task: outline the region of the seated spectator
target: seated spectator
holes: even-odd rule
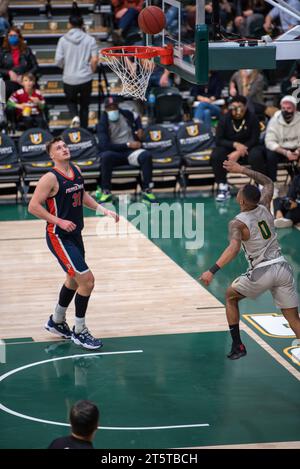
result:
[[[71,435],[54,439],[47,449],[94,449],[92,442],[98,427],[99,421],[99,411],[97,406],[89,400],[82,400],[75,403],[72,407],[70,412],[69,419],[71,426]]]
[[[190,92],[193,97],[194,95],[199,104],[195,107],[194,114],[194,118],[203,121],[206,125],[208,129],[211,127],[211,120],[212,116],[219,119],[221,115],[221,111],[220,107],[216,104],[213,103],[221,97],[222,87],[223,89],[223,83],[220,74],[214,71],[209,73],[209,79],[207,85],[193,85]]]
[[[152,157],[150,153],[142,148],[143,131],[140,116],[136,113],[126,110],[119,109],[116,97],[108,97],[105,101],[105,111],[102,115],[98,128],[98,137],[101,154],[101,178],[96,194],[97,201],[101,203],[107,202],[112,200],[111,189],[111,182],[112,172],[114,167],[128,164],[141,167],[143,182],[143,200],[153,202],[156,200],[154,195],[151,190],[152,182]]]
[[[293,180],[286,197],[277,198],[273,201],[275,221],[274,222],[275,227],[279,228],[283,228],[290,227],[296,224],[300,224],[300,175],[298,174]]]
[[[264,17],[266,13],[266,6],[264,0],[241,0],[243,1],[236,2],[235,9],[234,25],[237,32],[242,36],[249,37],[260,37],[262,31],[264,21]]]
[[[7,108],[12,109],[16,111],[17,124],[24,129],[28,129],[34,127],[49,128],[43,116],[43,111],[45,107],[45,100],[41,93],[35,86],[35,76],[31,73],[24,73],[22,80],[22,88],[14,92],[10,97],[7,103]]]
[[[133,28],[138,28],[138,21],[137,21],[139,13],[143,7],[144,1],[142,0],[113,0],[111,1],[114,11],[114,17],[116,21],[117,27],[113,33],[113,38],[117,45],[121,45],[125,42],[128,32]]]
[[[287,12],[282,10],[275,6],[268,14],[265,18],[265,21],[263,26],[265,31],[268,33],[272,33],[274,26],[274,20],[280,19],[281,28],[282,32],[286,32],[293,27],[299,24],[298,19],[291,15]],[[300,12],[300,0],[285,0],[285,3]]]
[[[230,105],[228,114],[222,116],[217,128],[216,135],[216,147],[213,151],[211,157],[211,162],[215,176],[215,180],[218,185],[218,192],[216,200],[221,202],[226,200],[230,197],[230,193],[227,181],[225,168],[223,168],[223,162],[227,159],[237,161],[241,164],[250,164],[253,169],[260,172],[265,173],[265,167],[263,147],[259,145],[260,131],[259,122],[256,116],[247,109],[247,101],[245,97],[241,96],[235,96]]]
[[[287,95],[288,96],[283,97],[280,103],[281,110],[277,111],[270,120],[267,127],[265,137],[265,141],[267,160],[267,168],[269,177],[275,182],[277,177],[277,166],[279,162],[291,162],[299,160],[300,152],[300,112],[297,111],[297,101],[295,97]],[[278,197],[278,187],[275,185],[274,198]]]
[[[36,76],[38,71],[38,64],[35,56],[31,50],[26,44],[19,29],[14,26],[9,29],[9,30],[3,42],[3,46],[0,52],[0,76],[5,80],[6,88],[6,101],[12,93],[21,87],[22,75],[28,71]]]
[[[245,96],[247,98],[249,110],[255,113],[260,116],[264,115],[265,111],[264,97],[263,93],[265,85],[265,81],[263,76],[258,70],[248,69],[249,70],[243,69],[238,71],[233,74],[230,80],[229,90],[229,94],[233,97],[237,95]]]

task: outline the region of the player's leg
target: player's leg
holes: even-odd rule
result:
[[[238,359],[247,354],[246,349],[244,345],[241,340],[240,333],[239,324],[240,318],[239,307],[238,302],[245,297],[239,293],[231,286],[227,288],[226,295],[226,315],[232,340],[232,348],[230,352],[227,357],[233,360]]]
[[[283,308],[281,309],[282,313],[287,320],[291,329],[292,329],[295,334],[297,339],[300,339],[300,319],[298,310],[297,306],[293,308]]]
[[[72,339],[75,344],[80,345],[88,349],[97,349],[103,346],[102,341],[93,337],[90,333],[86,325],[85,319],[89,300],[91,294],[94,287],[94,277],[91,271],[89,271],[81,274],[77,272],[75,274],[75,279],[78,285],[78,287],[75,298],[75,325],[72,332]]]

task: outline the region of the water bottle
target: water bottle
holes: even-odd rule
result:
[[[151,120],[154,119],[154,110],[156,99],[156,98],[155,94],[150,92],[149,97],[148,95],[148,99],[149,115]]]

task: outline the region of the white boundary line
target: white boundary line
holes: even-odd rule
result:
[[[84,354],[79,354],[62,357],[59,357],[45,360],[28,364],[18,368],[12,370],[0,376],[0,382],[4,381],[7,378],[12,375],[29,368],[43,364],[51,362],[73,358],[101,355],[129,354],[136,353],[143,353],[143,350],[132,350],[130,351],[108,352],[104,352]],[[211,426],[207,423],[200,423],[202,424],[179,425],[167,426],[145,427],[108,427],[100,426],[97,428],[104,430],[117,430],[122,431],[145,430],[155,430],[172,429],[185,428],[206,427]],[[41,423],[69,427],[70,425],[66,423],[59,422],[41,419],[29,416],[15,411],[7,407],[0,403],[0,408],[1,410],[17,417]]]

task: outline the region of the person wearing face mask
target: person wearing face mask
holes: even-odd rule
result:
[[[263,147],[259,144],[260,132],[259,122],[256,116],[247,109],[247,101],[245,97],[237,95],[232,100],[229,107],[229,111],[226,115],[222,116],[216,131],[216,146],[213,151],[211,157],[211,163],[215,176],[215,180],[218,185],[218,192],[216,198],[218,202],[226,201],[230,196],[226,173],[223,163],[226,159],[232,161],[239,161],[240,164],[248,164],[256,171],[264,173],[266,172]]]
[[[268,174],[272,181],[276,182],[277,174],[277,167],[279,162],[295,162],[296,165],[300,155],[300,112],[297,111],[297,99],[293,96],[287,95],[281,99],[280,105],[281,109],[275,113],[269,122],[266,130],[265,141],[267,160],[267,164]],[[274,198],[278,196],[278,187],[277,185]]]
[[[143,131],[140,117],[137,113],[127,110],[119,109],[117,98],[112,96],[105,99],[105,111],[102,115],[97,130],[99,145],[101,153],[101,177],[96,193],[97,202],[104,203],[112,200],[111,187],[111,180],[113,168],[116,166],[126,165],[130,164],[141,168],[143,184],[143,200],[151,203],[157,201],[151,189],[152,185],[152,156],[150,152],[142,148]]]
[[[14,26],[9,29],[9,30],[3,42],[3,46],[0,52],[0,77],[4,79],[6,87],[6,99],[8,99],[12,93],[21,88],[22,75],[27,72],[31,73],[36,76],[37,76],[39,68],[35,56],[31,50],[26,44],[19,29]]]

